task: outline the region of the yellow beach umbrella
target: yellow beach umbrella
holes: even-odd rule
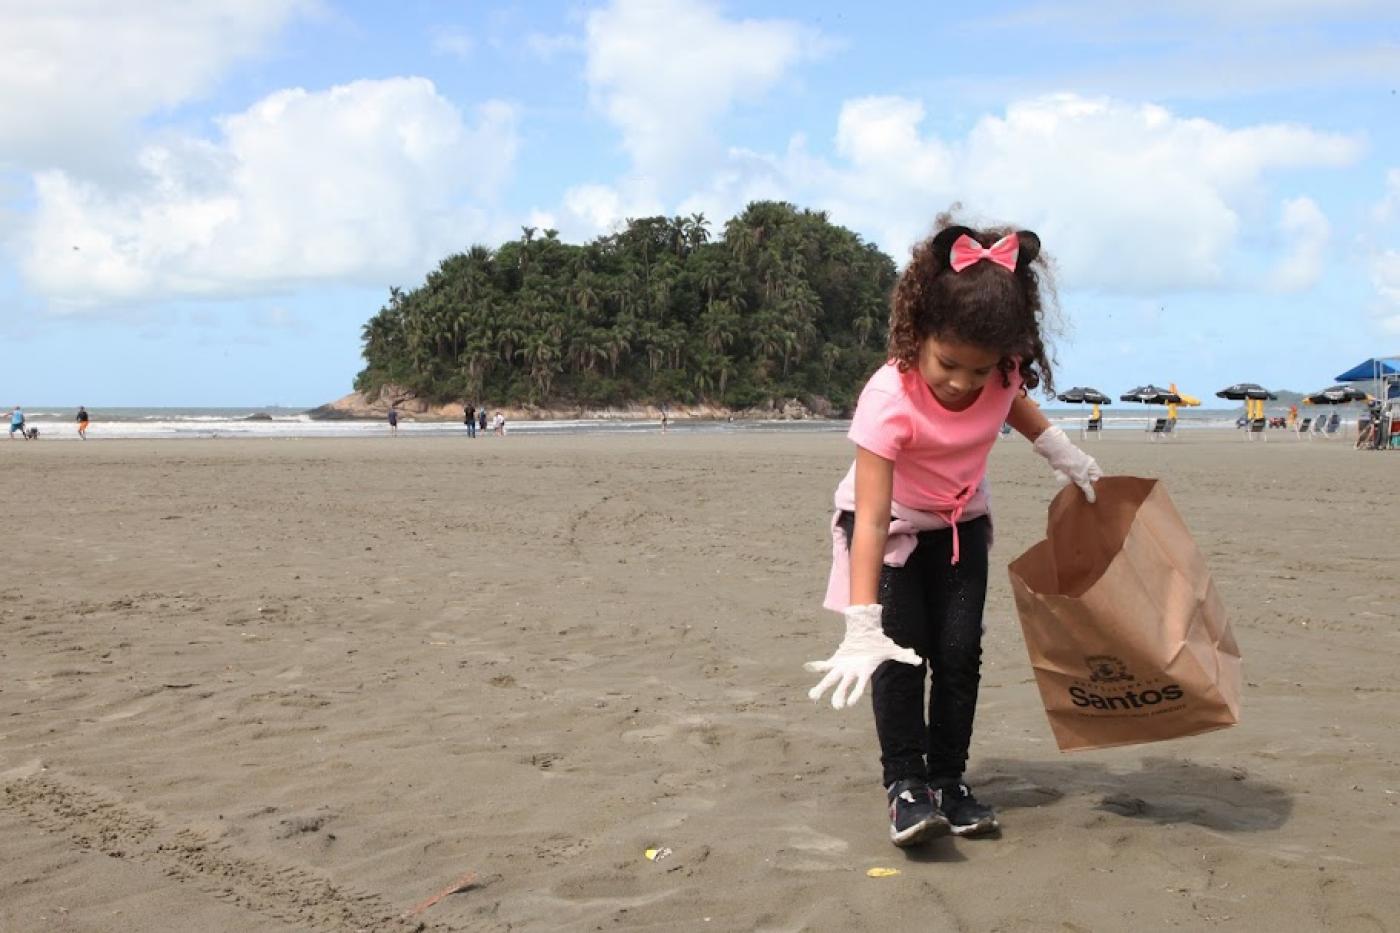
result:
[[[1169,420],[1177,420],[1177,409],[1179,405],[1190,407],[1198,407],[1201,403],[1200,399],[1183,393],[1179,391],[1175,383],[1170,383],[1170,389],[1172,393],[1179,397],[1180,402],[1169,402],[1167,405],[1167,416]]]

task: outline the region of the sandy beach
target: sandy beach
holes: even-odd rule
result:
[[[842,713],[808,702],[802,662],[827,656],[840,638],[840,618],[819,608],[829,561],[829,498],[852,453],[841,435],[787,435],[131,441],[0,445],[0,494],[7,505],[0,639],[0,931],[697,930],[1400,930],[1399,576],[1396,454],[1353,452],[1349,440],[1244,442],[1237,432],[1202,430],[1156,444],[1135,431],[1087,442],[1107,472],[1162,477],[1211,564],[1245,658],[1243,723],[1225,731],[1176,742],[1062,756],[1039,708],[1004,566],[1041,536],[1054,480],[1023,441],[1001,441],[991,460],[996,530],[981,699],[969,781],[1002,815],[1000,838],[941,841],[912,853],[889,845],[870,706]],[[471,873],[472,883],[404,920],[403,916]]]

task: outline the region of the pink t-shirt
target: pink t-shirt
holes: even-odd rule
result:
[[[902,374],[894,362],[885,364],[870,379],[860,395],[848,437],[861,447],[894,463],[892,500],[911,509],[946,513],[967,506],[977,496],[986,472],[988,456],[1023,384],[1018,370],[1009,373],[1010,386],[1003,386],[1000,371],[993,371],[977,397],[964,411],[952,411],[939,402],[915,367]]]

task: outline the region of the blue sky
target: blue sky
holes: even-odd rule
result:
[[[1060,384],[1090,384],[1115,394],[1149,380],[1204,396],[1235,380],[1314,390],[1363,357],[1400,350],[1400,7],[1370,0],[1264,0],[1099,3],[879,4],[611,0],[598,3],[352,3],[329,0],[247,0],[240,2],[0,1],[0,334],[6,346],[0,393],[7,405],[313,405],[343,395],[360,366],[358,331],[393,285],[412,286],[445,255],[476,242],[496,244],[529,223],[585,240],[634,215],[700,211],[720,223],[753,198],[774,197],[827,211],[901,260],[939,211],[958,201],[967,215],[1037,229],[1056,264],[1065,332],[1057,341]]]

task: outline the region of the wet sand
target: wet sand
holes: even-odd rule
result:
[[[969,780],[1002,814],[1000,838],[940,842],[908,854],[888,844],[869,705],[842,714],[808,702],[802,661],[828,656],[840,636],[839,617],[819,609],[829,554],[828,501],[851,453],[840,435],[785,435],[112,442],[0,445],[0,495],[7,504],[0,637],[0,929],[108,931],[437,930],[1388,930],[1400,928],[1400,733],[1395,729],[1400,651],[1397,500],[1400,454],[1354,452],[1344,440],[1246,443],[1234,432],[1201,430],[1155,445],[1134,431],[1089,442],[1108,472],[1162,477],[1211,564],[1245,658],[1244,723],[1228,731],[1162,744],[1062,756],[1056,751],[1037,699],[1003,568],[1041,535],[1053,480],[1019,439],[1000,442],[991,466],[996,529],[982,693]],[[475,882],[405,921],[398,917],[471,872]]]

